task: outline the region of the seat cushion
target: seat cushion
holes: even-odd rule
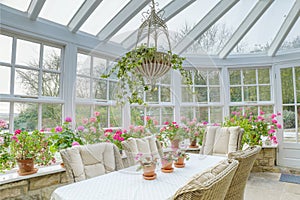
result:
[[[228,129],[230,133],[228,144],[228,153],[232,152],[236,152],[238,149],[239,138],[241,133],[241,129],[238,125],[237,127],[229,127]]]
[[[216,129],[215,138],[213,149],[213,154],[227,154],[228,152],[228,144],[230,137],[230,133],[227,127],[218,127],[218,129]]]
[[[212,155],[213,151],[213,150],[215,139],[216,130],[220,127],[216,126],[209,126],[208,128],[207,126],[207,131],[205,139],[205,144],[203,146],[204,150],[203,148],[203,154],[208,155]]]

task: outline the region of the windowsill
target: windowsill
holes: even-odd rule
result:
[[[277,148],[278,146],[278,144],[274,144],[268,145],[263,144],[262,147],[263,148],[267,149],[268,148]]]
[[[61,164],[56,164],[58,165],[54,165],[43,167],[38,167],[38,171],[37,173],[25,176],[19,176],[16,168],[9,171],[4,174],[1,174],[0,177],[0,185],[1,185],[13,182],[27,179],[37,177],[46,175],[65,171],[66,170],[59,165]]]

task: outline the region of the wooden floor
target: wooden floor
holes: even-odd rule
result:
[[[269,173],[263,172],[265,173],[251,173],[251,174],[246,186],[245,196],[245,200],[300,200],[300,184],[295,184],[291,183],[281,182],[279,180],[281,174],[279,173]]]

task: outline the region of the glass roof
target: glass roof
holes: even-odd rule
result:
[[[226,58],[228,54],[262,52],[267,53],[269,48],[293,6],[298,10],[300,6],[299,0],[274,0],[257,21],[244,36],[238,41],[237,45],[230,43],[230,39],[243,21],[255,5],[262,2],[259,0],[240,0],[224,13],[216,23],[200,36],[191,39],[195,41],[200,38],[211,40],[209,33],[213,31],[217,31],[221,33],[216,44],[212,42],[217,47],[211,46],[206,51],[206,53],[213,54],[220,54],[220,50],[224,48],[233,50],[224,53]],[[43,18],[65,26],[69,24],[71,20],[78,26],[80,31],[92,34],[95,38],[99,32],[129,3],[136,6],[141,5],[138,0],[121,0],[117,1],[103,0],[98,2],[98,4],[92,4],[96,1],[88,0],[46,0],[43,4],[43,1],[27,0],[1,0],[1,9],[6,9],[5,5],[24,12],[28,12],[30,6],[37,4],[38,18]],[[225,1],[217,0],[188,0],[184,1],[161,0],[157,0],[159,9],[163,9],[166,5],[170,4],[179,7],[186,3],[186,8],[180,11],[176,12],[172,18],[166,22],[171,36],[171,41],[175,35],[180,35],[184,29],[186,33],[190,30],[213,9]],[[135,30],[140,26],[142,18],[142,13],[150,9],[146,6],[127,22],[121,24],[121,28],[110,38],[110,41],[122,44],[123,41]],[[293,18],[298,20],[289,33],[285,34],[288,37],[276,39],[278,41],[285,41],[280,45],[280,50],[299,48],[300,44],[300,23],[299,14]],[[194,46],[183,46],[182,52],[189,53],[193,53],[189,50]],[[171,46],[175,46],[179,42],[177,38]],[[78,18],[72,18],[78,13],[83,15],[75,16]],[[223,4],[219,9],[225,9]],[[213,20],[212,16],[206,20]],[[87,9],[82,9],[85,5]],[[79,30],[75,28],[74,32]],[[185,38],[181,36],[180,40]]]
[[[80,7],[84,1],[85,0],[52,0],[48,0],[44,4],[39,16],[41,17],[60,24],[67,25],[73,16]]]

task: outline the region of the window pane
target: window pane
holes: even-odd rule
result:
[[[272,105],[268,106],[260,106],[260,110],[264,112],[265,112],[266,115],[270,115],[274,113],[274,110]]]
[[[162,122],[167,122],[165,121],[173,122],[174,120],[173,107],[164,107],[160,108],[162,109]]]
[[[55,70],[59,71],[60,70],[61,54],[61,49],[45,45],[44,47],[43,56],[43,67],[44,69]]]
[[[244,101],[257,101],[257,97],[256,88],[255,86],[248,86],[250,87],[245,86],[244,89]]]
[[[207,102],[208,100],[207,87],[195,87],[196,101],[197,102]]]
[[[131,124],[136,126],[139,125],[144,125],[144,108],[142,107],[131,107],[130,111],[131,113]]]
[[[207,85],[207,72],[205,71],[194,71],[194,84],[197,85]]]
[[[77,77],[76,84],[76,97],[83,98],[89,98],[90,96],[90,79],[85,78]]]
[[[93,82],[94,88],[93,90],[95,94],[95,97],[96,99],[107,100],[107,81],[102,81],[104,80],[96,81],[96,80]]]
[[[118,106],[111,106],[110,109],[110,127],[121,127],[122,121],[122,107]]]
[[[171,102],[171,98],[170,87],[168,87],[160,86],[161,90],[161,102]]]
[[[100,78],[101,74],[106,72],[106,60],[101,58],[95,57],[93,57],[93,76],[99,78]]]
[[[108,124],[108,106],[95,106],[95,111],[101,112],[100,113],[100,125],[102,128],[106,128],[109,127]]]
[[[236,106],[232,106],[228,109],[230,109],[230,115],[234,112],[242,112],[243,108],[243,107]]]
[[[241,79],[240,70],[229,70],[230,81],[230,85],[240,85],[241,83]]]
[[[243,70],[243,78],[244,84],[256,84],[256,70],[254,69],[249,69],[247,70]]]
[[[42,78],[42,95],[45,96],[55,97],[59,97],[60,81],[60,75],[55,73],[48,73],[44,72]]]
[[[163,84],[171,84],[171,69],[170,71],[166,73],[163,77],[160,78],[160,83]]]
[[[222,109],[221,107],[211,107],[210,112],[210,122],[213,123],[221,123],[222,121],[223,114]]]
[[[0,119],[1,119],[5,120],[7,124],[7,128],[4,129],[7,130],[9,129],[9,117],[10,103],[8,102],[0,102]]]
[[[62,118],[61,120],[62,114],[62,105],[60,104],[43,104],[42,107],[42,127],[43,129],[47,128],[51,128],[55,127],[59,124],[61,124]]]
[[[212,88],[210,88],[210,102],[220,102],[220,88],[216,87]]]
[[[113,81],[109,81],[109,100],[115,100],[117,99],[118,89],[117,82]]]
[[[209,71],[208,74],[209,80],[209,84],[212,85],[217,85],[221,84],[219,82],[219,71]]]
[[[295,107],[293,106],[283,106],[283,111],[282,116],[283,114],[283,119],[284,137],[284,142],[296,142],[296,124]]]
[[[294,103],[294,94],[293,83],[293,79],[290,77],[294,77],[293,76],[292,68],[287,68],[285,69],[281,69],[281,76],[282,94],[282,98],[283,104]]]
[[[79,125],[84,125],[85,123],[83,122],[89,120],[89,119],[91,116],[91,106],[89,105],[84,105],[76,104],[75,112],[76,116],[75,114],[76,122],[76,127],[81,126]]]
[[[12,37],[9,37],[4,35],[0,35],[0,47],[1,45],[0,52],[0,62],[12,63],[11,62],[12,46]]]
[[[150,107],[146,109],[146,114],[147,116],[151,116],[158,120],[159,121],[160,121],[160,108],[154,107]],[[158,122],[161,124],[166,121],[162,121],[162,122]]]
[[[158,90],[152,92],[148,91],[146,93],[146,102],[158,102]]]
[[[295,79],[296,83],[296,91],[297,99],[297,103],[300,103],[300,67],[295,67],[295,75],[296,81]],[[300,119],[299,120],[300,122]],[[300,129],[300,126],[299,127]]]
[[[242,100],[242,92],[241,87],[232,87],[231,86],[230,91],[231,102],[241,102]]]
[[[10,67],[0,66],[1,81],[0,88],[0,94],[10,94],[10,81],[11,73],[11,69]]]
[[[90,75],[90,71],[91,57],[87,55],[81,54],[77,54],[77,74],[88,75],[88,76]]]
[[[14,122],[14,130],[19,129],[30,131],[37,129],[38,121],[38,104],[30,103],[15,103],[14,106],[14,115],[15,113]]]
[[[270,86],[259,86],[259,101],[270,101],[271,99],[270,90]]]
[[[196,109],[196,118],[200,121],[202,122],[207,121],[207,122],[209,121],[208,116],[208,108],[206,107],[200,107]]]
[[[193,119],[194,117],[194,108],[192,107],[181,107],[180,109],[181,117],[183,117],[187,119],[189,121]]]
[[[182,102],[193,102],[193,95],[189,88],[187,87],[182,87]]]
[[[270,69],[258,69],[258,83],[261,84],[269,84],[270,82],[270,75],[269,73]]]
[[[16,57],[16,64],[29,66],[34,67],[39,67],[39,62],[40,48],[40,44],[19,39],[17,40]]]
[[[15,83],[14,94],[17,95],[28,95],[37,96],[38,94],[38,71],[32,70],[20,69],[16,69],[15,79]]]

